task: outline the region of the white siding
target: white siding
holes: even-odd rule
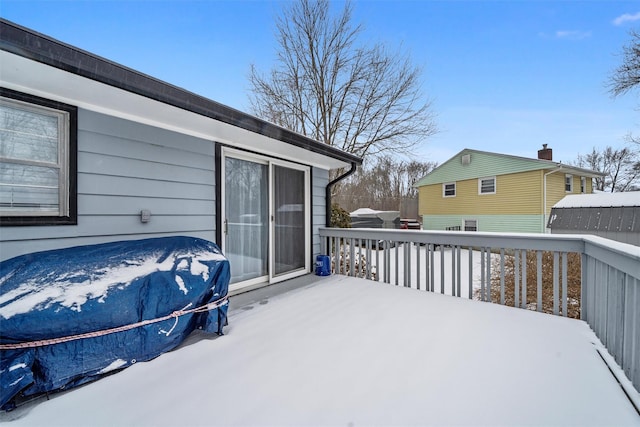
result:
[[[187,235],[215,241],[215,167],[213,142],[81,109],[78,114],[78,224],[73,226],[38,226],[4,227],[0,230],[1,239],[0,260],[28,252],[102,242],[172,235]],[[141,209],[151,210],[151,222],[145,224],[140,221]]]

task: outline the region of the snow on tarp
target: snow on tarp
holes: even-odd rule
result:
[[[163,317],[168,319],[123,331],[64,342],[25,348],[0,350],[0,408],[11,409],[17,400],[46,392],[71,388],[95,379],[114,370],[124,368],[136,362],[149,360],[176,347],[196,328],[220,335],[226,321],[227,305],[225,301],[230,276],[229,263],[213,242],[189,237],[166,237],[77,247],[22,255],[0,263],[0,345],[5,345],[53,339],[107,330]],[[174,312],[191,310],[218,301],[214,309],[171,317]]]

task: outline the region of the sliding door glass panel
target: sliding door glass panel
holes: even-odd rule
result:
[[[274,210],[274,276],[300,269],[305,267],[306,252],[305,243],[305,219],[307,214],[305,204],[305,172],[280,166],[274,166],[273,170]]]
[[[229,260],[231,268],[231,284],[268,275],[268,244],[269,232],[268,209],[268,165],[234,158],[225,157],[225,254]]]

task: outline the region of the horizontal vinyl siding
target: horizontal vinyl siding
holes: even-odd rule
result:
[[[81,109],[78,116],[78,224],[74,226],[14,227],[3,227],[1,258],[6,259],[23,253],[79,245],[170,235],[189,235],[215,241],[215,167],[213,142]],[[149,223],[140,223],[140,212],[143,208],[150,210],[152,215]]]
[[[547,214],[549,214],[552,206],[568,195],[577,194],[581,194],[580,187],[581,175],[573,175],[573,192],[566,192],[565,187],[565,182],[566,172],[562,171],[547,175]],[[593,193],[592,178],[586,178],[586,189],[584,194],[589,194]]]
[[[542,215],[423,215],[423,230],[446,230],[447,227],[460,226],[463,231],[464,227],[464,220],[477,220],[478,231],[487,232],[514,232],[541,233],[543,229],[543,223],[544,219]]]
[[[456,197],[442,197],[442,184],[437,184],[419,187],[419,207],[421,215],[463,215],[472,213],[476,215],[499,215],[503,214],[516,215],[538,215],[542,212],[541,171],[531,171],[522,173],[496,176],[496,194],[478,195],[478,179],[476,178],[456,182]]]
[[[548,215],[551,211],[551,207],[558,202],[567,195],[574,193],[569,193],[565,191],[565,174],[564,172],[548,174],[546,178],[547,186],[547,210],[546,214]],[[576,180],[574,176],[574,191]],[[579,177],[578,179],[578,194],[579,192]]]
[[[472,151],[465,150],[446,162],[429,174],[420,180],[417,185],[426,185],[446,182],[461,181],[481,177],[499,175],[508,175],[512,174],[539,170],[553,166],[553,162],[547,162],[536,159],[517,157],[492,153]],[[470,163],[466,165],[462,164],[462,156],[466,154],[470,154]]]

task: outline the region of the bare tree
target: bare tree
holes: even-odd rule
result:
[[[640,183],[640,154],[638,149],[630,145],[620,149],[615,149],[609,146],[604,149],[600,150],[594,147],[590,153],[583,155],[579,155],[575,165],[580,167],[584,167],[602,172],[606,175],[601,178],[595,178],[596,191],[620,192],[637,190]]]
[[[249,78],[252,91],[250,96],[251,108],[257,116],[317,140],[363,157],[388,152],[407,154],[425,138],[435,133],[436,129],[429,102],[422,96],[420,82],[421,70],[413,66],[408,56],[389,52],[381,45],[362,47],[357,44],[361,26],[352,24],[352,8],[348,1],[339,16],[331,17],[328,0],[301,0],[288,4],[276,22],[276,39],[279,46],[276,66],[266,75],[259,73],[255,66],[251,66]]]
[[[367,207],[378,210],[401,210],[401,205],[404,200],[417,198],[417,190],[413,187],[414,183],[435,168],[437,164],[433,162],[404,161],[388,156],[383,156],[366,161],[363,167],[355,174],[350,177],[341,189],[341,193],[334,199],[349,212],[361,207]]]
[[[622,65],[615,69],[610,78],[609,87],[611,94],[615,97],[622,95],[632,90],[637,88],[640,83],[640,33],[632,30],[630,33],[631,37],[630,43],[624,46],[622,51],[623,57]]]
[[[634,30],[630,31],[631,41],[623,47],[622,53],[623,59],[619,67],[614,70],[610,77],[608,84],[609,90],[613,97],[620,96],[640,87],[640,33]],[[630,133],[626,136],[626,140],[640,146],[640,138]]]

